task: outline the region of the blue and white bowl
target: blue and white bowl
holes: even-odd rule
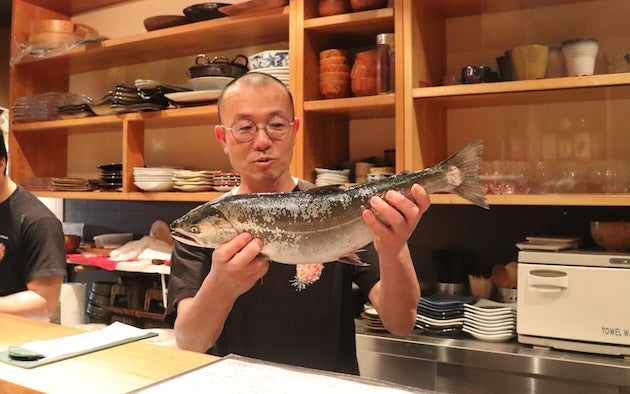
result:
[[[267,50],[250,56],[248,57],[250,68],[253,70],[264,68],[277,67],[289,67],[289,50]]]

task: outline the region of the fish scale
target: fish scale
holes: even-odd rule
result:
[[[374,235],[362,219],[362,211],[369,208],[369,200],[374,196],[384,196],[388,190],[396,190],[411,199],[411,186],[416,183],[424,187],[427,193],[448,192],[456,194],[483,208],[488,208],[479,178],[479,174],[483,145],[482,141],[476,140],[432,168],[411,172],[402,172],[381,180],[354,186],[344,190],[335,185],[316,188],[305,191],[281,193],[258,193],[227,196],[195,208],[171,224],[172,236],[181,242],[201,247],[215,248],[221,244],[230,240],[240,233],[246,232],[263,241],[261,254],[276,262],[291,264],[309,264],[317,262],[341,261],[373,240]]]

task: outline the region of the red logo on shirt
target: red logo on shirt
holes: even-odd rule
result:
[[[2,261],[5,254],[5,247],[3,243],[0,243],[0,262]]]

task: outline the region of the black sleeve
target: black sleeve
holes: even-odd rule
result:
[[[62,225],[58,219],[54,217],[40,217],[28,223],[24,223],[22,243],[24,247],[23,261],[24,275],[26,283],[38,278],[53,276],[66,276],[66,258]]]
[[[171,270],[168,285],[168,296],[167,307],[164,316],[164,320],[168,325],[173,325],[177,316],[177,305],[182,299],[195,296],[200,287],[210,270],[213,249],[206,249],[188,245],[175,241],[174,247],[171,257]]]

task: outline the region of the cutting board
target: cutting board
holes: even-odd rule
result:
[[[259,11],[282,7],[288,4],[290,2],[287,0],[253,0],[221,7],[219,9],[220,12],[229,16],[234,16],[256,11]]]

